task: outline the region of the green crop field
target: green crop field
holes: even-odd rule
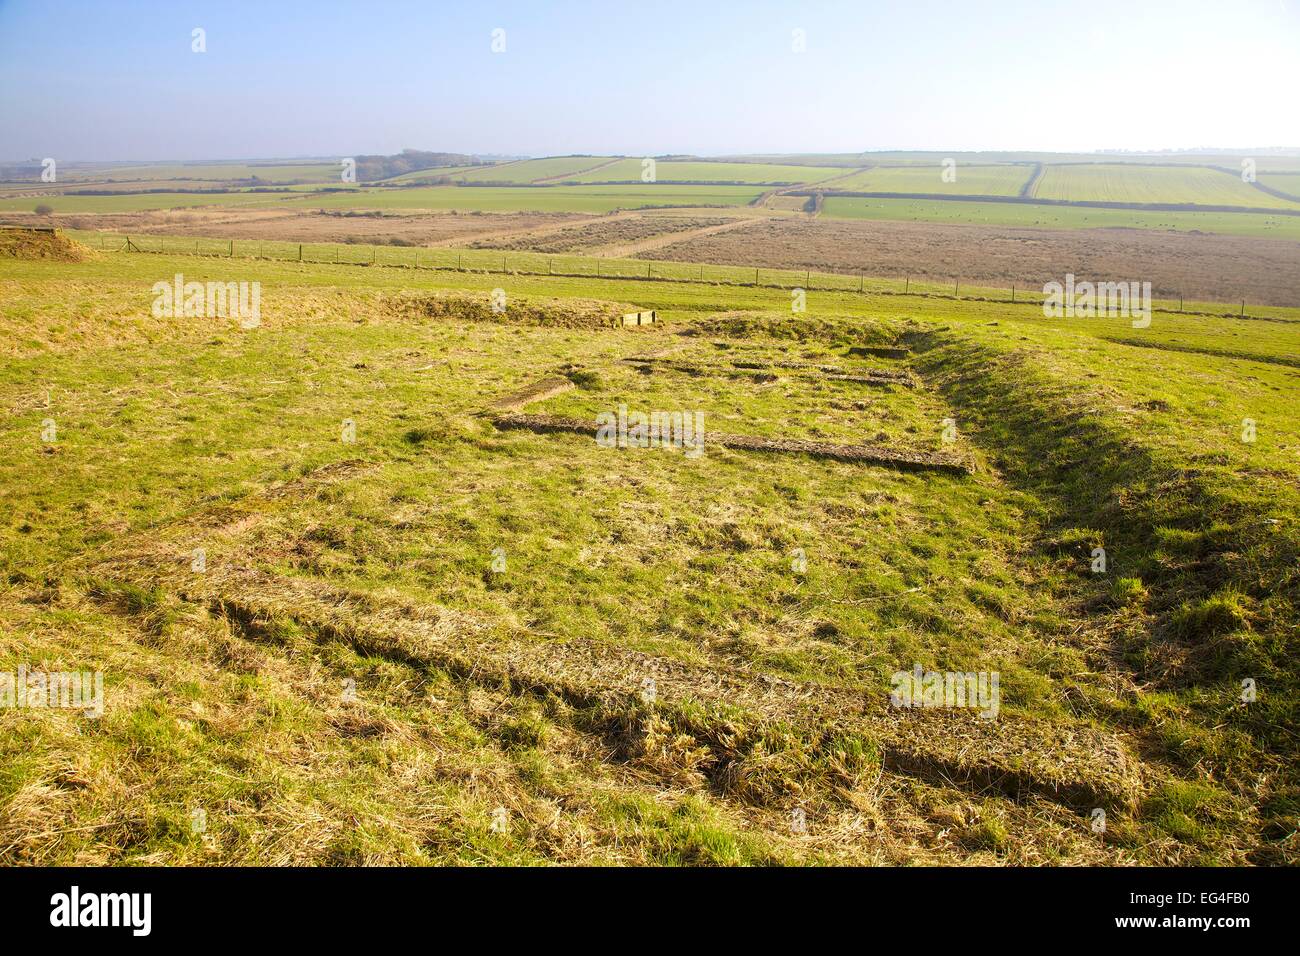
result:
[[[472,170],[456,177],[459,181],[476,182],[498,182],[526,184],[562,176],[571,177],[581,172],[611,161],[611,157],[572,156],[535,159]]]
[[[655,177],[658,182],[706,182],[763,184],[778,183],[814,183],[846,172],[840,168],[742,163],[655,161]],[[644,159],[634,158],[621,160],[611,165],[572,177],[575,182],[641,182]]]
[[[1050,199],[1144,203],[1179,203],[1283,208],[1293,206],[1300,211],[1300,203],[1290,204],[1267,194],[1242,181],[1239,176],[1212,169],[1127,165],[1075,165],[1047,166],[1035,191],[1036,198]]]
[[[959,161],[955,168],[955,179],[952,183],[943,181],[944,168],[936,162],[933,166],[877,167],[835,182],[828,187],[840,191],[918,193],[948,193],[962,195],[985,195],[1016,196],[1032,174],[1033,167],[1025,165],[968,165]]]
[[[826,198],[821,214],[829,218],[867,219],[1063,229],[1098,228],[1121,228],[1203,232],[1296,240],[1300,239],[1300,217],[1262,213],[1175,211],[1152,212],[1135,210],[1058,206],[1027,203],[1004,203],[916,199],[879,199],[830,196]]]
[[[1288,173],[1276,173],[1261,172],[1256,176],[1259,183],[1265,185],[1294,197],[1300,202],[1300,172]]]
[[[795,314],[789,290],[709,283],[487,274],[103,251],[82,262],[0,260],[0,440],[0,659],[104,672],[103,716],[16,708],[0,724],[0,860],[13,863],[1017,864],[1295,863],[1294,759],[1300,481],[1299,369],[1278,360],[1300,354],[1300,309],[1267,321],[1163,315],[1141,330],[1126,320],[1047,319],[1036,306],[817,290]],[[619,407],[698,411],[707,431],[769,440],[755,451],[706,442],[702,451],[602,447],[591,435],[506,428],[490,404],[545,375],[570,388],[525,410],[588,422]],[[998,713],[890,708],[891,676],[914,667],[1000,673]],[[260,282],[259,322],[158,313],[154,283]],[[968,464],[970,471],[908,470],[771,449],[785,439],[870,445]],[[633,331],[566,324],[599,303],[659,310],[660,323]],[[862,356],[858,346],[907,346],[901,357]],[[1105,840],[1089,827],[1094,807],[1107,810]],[[626,362],[653,352],[670,364]]]
[[[482,170],[486,167],[470,165],[471,166],[449,166],[428,168],[398,175],[381,181],[385,184],[399,184],[419,182],[437,179],[444,177],[453,178],[465,172]]]
[[[160,180],[176,179],[220,182],[249,179],[255,177],[270,182],[306,181],[324,183],[339,179],[341,168],[339,162],[327,163],[201,163],[122,165],[77,165],[64,170],[60,178],[66,180],[83,180],[88,179],[110,181]]]
[[[295,194],[288,192],[262,193],[235,191],[237,192],[187,193],[182,192],[138,193],[88,196],[76,195],[29,196],[0,199],[0,212],[30,212],[39,204],[49,205],[57,213],[100,213],[131,212],[174,208],[179,209],[206,206],[255,206],[284,201]]]

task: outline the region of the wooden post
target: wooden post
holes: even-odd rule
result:
[[[757,267],[755,270],[755,275],[754,284],[757,286],[759,282],[759,270]]]
[[[1181,313],[1184,309],[1184,300],[1183,295],[1184,294],[1180,293],[1180,303],[1179,310]]]
[[[195,255],[198,255],[199,249],[199,242],[196,238],[195,243]]]
[[[905,279],[905,294],[910,291],[910,276]]]
[[[956,296],[958,292],[959,284],[959,282],[955,280],[954,285],[954,296]]]
[[[648,261],[647,266],[647,279],[651,278],[651,265]]]
[[[233,238],[229,242],[228,257],[233,257]]]
[[[460,271],[462,270],[462,261],[463,257],[462,254],[458,254],[458,259],[457,270]]]
[[[553,275],[553,259],[548,259],[548,275]]]
[[[1245,306],[1246,304],[1244,299],[1243,299],[1241,307],[1241,314],[1240,312],[1241,317],[1244,317]]]
[[[1014,305],[1015,302],[1015,288],[1014,283],[1011,288],[1011,300]]]
[[[863,276],[864,275],[860,274],[859,293],[863,292]]]

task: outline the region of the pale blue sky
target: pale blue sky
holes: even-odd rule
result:
[[[600,2],[250,2],[0,0],[0,160],[50,156],[73,160],[240,158],[392,152],[402,148],[542,155],[577,152],[626,154],[850,151],[891,148],[1058,149],[1300,146],[1300,0],[989,0],[773,2],[769,0]],[[191,53],[192,28],[206,29],[207,53]],[[506,52],[490,51],[494,28],[505,29]],[[806,53],[792,52],[792,30],[806,31]]]

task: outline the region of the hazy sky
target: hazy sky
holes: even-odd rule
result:
[[[785,2],[725,0],[492,3],[467,0],[451,2],[248,2],[0,0],[0,159],[175,159],[353,155],[411,148],[511,154],[805,152],[899,148],[1046,149],[1300,146],[1300,0],[952,0]],[[193,28],[206,30],[206,53],[191,52]],[[505,52],[492,52],[492,31],[504,30]],[[806,51],[794,52],[794,30],[804,30]]]

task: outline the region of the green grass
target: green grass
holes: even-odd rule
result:
[[[1257,174],[1257,180],[1260,184],[1265,185],[1294,197],[1300,198],[1300,172],[1294,172],[1287,174],[1262,172]]]
[[[937,161],[931,167],[876,167],[834,183],[829,187],[839,191],[920,193],[950,193],[956,195],[1017,195],[1032,173],[1032,167],[1024,165],[970,165],[959,162],[955,169],[956,178],[952,183],[943,180],[944,167]]]
[[[1135,210],[1055,206],[1033,204],[930,200],[850,198],[832,196],[825,200],[822,215],[831,218],[905,221],[1067,229],[1120,228],[1186,232],[1194,231],[1294,240],[1300,240],[1300,217],[1257,213],[1228,213],[1189,211],[1151,212]]]
[[[150,210],[193,208],[207,206],[259,206],[284,200],[290,193],[256,193],[240,191],[225,193],[147,193],[99,196],[62,195],[0,199],[0,211],[17,212],[32,212],[37,204],[47,205],[59,213],[123,213]]]
[[[339,180],[342,167],[339,161],[310,163],[209,163],[73,166],[60,179],[121,181],[178,179],[183,180],[208,180],[219,182],[256,178],[275,183],[298,181],[325,183]]]
[[[1036,187],[1035,197],[1049,199],[1150,203],[1181,203],[1281,208],[1299,206],[1269,195],[1242,181],[1241,176],[1212,169],[1125,165],[1086,164],[1082,165],[1048,165]]]
[[[469,273],[107,252],[84,264],[7,262],[0,280],[5,355],[0,367],[0,482],[9,512],[0,539],[0,670],[33,661],[106,670],[107,714],[93,725],[62,712],[14,711],[0,728],[0,857],[8,862],[473,863],[1238,863],[1294,860],[1292,807],[1300,445],[1295,368],[1237,357],[1133,347],[1110,338],[1138,334],[1125,322],[1046,320],[1038,310],[995,303],[812,291],[806,314],[791,315],[788,290],[698,283]],[[605,450],[583,436],[496,431],[479,413],[493,397],[576,364],[578,388],[528,410],[585,416],[610,407],[703,409],[707,427],[755,434],[942,447],[942,419],[957,420],[957,449],[979,465],[968,479],[713,448],[694,461],[669,450]],[[789,712],[754,673],[843,691],[868,710],[886,697],[891,672],[918,662],[943,669],[998,669],[1004,706],[993,736],[955,739],[926,729],[884,742],[852,734],[854,711]],[[485,295],[499,286],[512,297],[585,296],[660,309],[666,327],[622,333],[425,319],[397,299],[440,288]],[[1007,760],[999,749],[1023,733],[1072,786],[1094,753],[1053,751],[1058,732],[1104,738],[1141,765],[1145,790],[1108,811],[1113,833],[1104,843],[1088,830],[1088,801]],[[873,389],[828,380],[632,372],[621,356],[676,345],[693,362],[780,358],[851,366],[910,365],[921,388]],[[263,325],[150,316],[151,284],[173,276],[262,282]],[[1160,315],[1143,334],[1152,344],[1232,341],[1237,351],[1295,355],[1300,324]],[[966,759],[1039,785],[1005,795],[957,771]],[[645,674],[626,653],[654,655],[660,700],[653,708],[627,701]],[[903,340],[916,350],[908,363],[851,356],[850,345]],[[533,674],[526,661],[590,646],[588,666]],[[474,624],[442,644],[419,628],[435,608]],[[275,494],[267,490],[346,461],[365,468]],[[719,704],[694,674],[741,675]],[[1089,551],[1103,544],[1110,556],[1107,574],[1089,573]],[[919,756],[913,770],[880,759],[910,746]],[[1241,678],[1258,679],[1259,701],[1236,703]],[[188,570],[194,547],[208,550],[204,576]],[[1259,423],[1256,443],[1239,440],[1242,416]],[[806,810],[808,835],[791,832],[792,809]],[[505,652],[521,677],[513,685],[498,668]],[[44,418],[59,423],[53,445],[39,438]],[[357,442],[340,441],[341,420],[356,422]],[[191,832],[192,810],[206,810],[207,830]],[[489,570],[498,547],[508,570]]]
[[[797,166],[751,163],[735,163],[656,161],[655,168],[656,180],[663,183],[678,182],[699,182],[775,184],[813,183],[844,173],[843,169],[809,166]],[[578,182],[642,182],[643,158],[622,159],[613,165],[571,177]]]
[[[462,181],[475,182],[500,182],[526,184],[559,176],[570,176],[608,161],[613,157],[572,156],[527,160],[468,172],[456,178]]]

